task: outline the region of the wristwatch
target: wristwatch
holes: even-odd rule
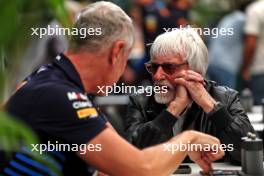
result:
[[[208,113],[209,116],[220,109],[221,107],[222,109],[222,103],[218,101],[217,100],[214,104],[214,106],[212,110]]]
[[[216,100],[216,104],[215,102],[212,112],[213,110],[214,112],[221,108],[222,106],[221,102],[217,101]]]

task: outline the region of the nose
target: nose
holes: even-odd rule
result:
[[[157,81],[165,79],[165,73],[160,65],[157,70],[153,75],[154,76],[152,76],[154,81]]]

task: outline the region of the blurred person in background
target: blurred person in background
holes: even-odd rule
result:
[[[148,61],[150,58],[149,52],[150,46],[158,35],[168,31],[170,31],[181,26],[185,26],[185,25],[189,24],[189,11],[192,6],[193,2],[190,0],[175,0],[171,1],[153,0],[137,0],[136,3],[141,9],[142,22],[142,26],[145,48],[145,56],[139,67],[142,68],[144,62]],[[142,79],[142,83],[147,85],[151,82],[151,77],[143,70],[138,71],[138,77],[139,81],[136,82],[141,82]]]
[[[126,129],[128,141],[139,148],[143,148],[158,144],[177,135],[186,130],[192,129],[218,137],[223,144],[232,145],[233,149],[226,152],[225,160],[237,163],[241,163],[241,144],[240,139],[249,132],[255,132],[250,123],[246,114],[240,103],[237,92],[227,87],[218,86],[215,82],[203,80],[205,75],[208,63],[208,52],[206,47],[199,35],[193,28],[184,28],[162,34],[157,37],[151,47],[150,53],[151,59],[149,63],[146,63],[146,68],[151,75],[154,82],[154,86],[162,87],[167,85],[167,92],[154,92],[150,97],[143,94],[139,94],[130,96],[130,104],[129,102],[126,118]]]
[[[183,27],[189,24],[190,24],[189,19],[190,11],[189,11],[194,3],[194,1],[190,0],[172,0],[172,2],[170,4],[170,9],[169,9],[171,13],[172,17],[173,18],[175,23],[177,26],[178,27],[182,26]]]
[[[128,64],[120,80],[121,83],[125,83],[127,85],[140,84],[143,78],[141,79],[140,80],[141,75],[137,74],[137,73],[141,72],[144,68],[145,54],[145,48],[143,35],[142,26],[142,22],[141,13],[139,7],[135,5],[134,5],[130,8],[129,12],[129,16],[132,18],[134,27],[134,31],[135,41],[133,47],[129,56]]]
[[[136,3],[140,8],[142,17],[142,25],[143,29],[144,37],[145,44],[152,43],[157,35],[158,35],[160,29],[160,25],[159,27],[162,17],[164,17],[169,16],[169,12],[167,8],[166,9],[166,4],[161,0],[137,0]]]
[[[245,35],[244,48],[244,54],[243,61],[241,69],[241,75],[243,79],[247,82],[249,87],[252,91],[254,99],[255,104],[259,105],[264,97],[264,0],[258,0],[249,6],[246,11],[246,22],[244,30]]]
[[[38,49],[38,53],[42,53],[39,57],[42,59],[37,63],[36,68],[44,64],[50,63],[58,54],[64,52],[68,47],[68,42],[67,37],[70,37],[68,36],[59,35],[53,34],[55,35],[45,35],[40,39]],[[65,6],[70,16],[70,21],[73,23],[77,17],[77,15],[85,6],[85,5],[75,1],[71,0],[67,0],[66,2],[65,0]],[[62,27],[60,23],[56,20],[53,19],[48,25],[52,26],[50,27],[54,29],[58,27]],[[39,51],[43,50],[42,51],[42,52]]]
[[[134,68],[137,74],[136,84],[141,84],[145,85],[146,83],[148,86],[150,78],[149,75],[141,68],[144,68],[144,63],[148,61],[149,59],[149,44],[153,42],[156,36],[164,32],[162,28],[163,24],[167,24],[167,20],[166,22],[164,22],[170,14],[166,6],[167,6],[166,3],[161,0],[135,0],[135,4],[138,8],[141,20],[137,19],[138,23],[140,21],[141,23],[140,25],[143,38],[144,54],[144,55],[140,62],[131,61],[132,65],[132,68]],[[135,14],[132,13],[132,14],[135,18]],[[139,41],[136,41],[136,45],[137,43]],[[132,51],[133,55],[134,51]],[[138,34],[137,32],[136,35]]]
[[[245,10],[248,5],[253,1],[250,0],[241,0],[238,9],[223,17],[220,21],[216,28],[228,30],[230,27],[233,31],[233,35],[229,36],[219,34],[218,38],[211,38],[208,48],[209,50],[209,60],[208,75],[210,79],[216,81],[220,85],[227,86],[231,88],[236,89],[236,84],[242,61],[243,57],[243,50],[244,32],[243,30],[246,18],[245,14]]]
[[[72,36],[69,43],[69,48],[62,54],[56,56],[52,63],[41,67],[27,77],[16,92],[11,96],[6,105],[6,110],[15,117],[25,122],[32,127],[40,138],[42,144],[60,144],[64,146],[77,144],[79,148],[65,148],[53,150],[46,146],[43,156],[52,160],[52,165],[62,171],[64,175],[76,175],[80,176],[89,175],[89,166],[93,166],[104,173],[115,176],[123,175],[130,176],[153,176],[170,175],[180,164],[187,155],[206,172],[210,171],[212,162],[223,157],[224,152],[220,145],[220,141],[215,137],[199,132],[190,130],[179,134],[163,144],[140,150],[130,144],[117,134],[99,109],[94,106],[92,98],[96,95],[104,95],[98,87],[113,85],[120,77],[126,67],[126,63],[134,41],[133,32],[133,25],[131,20],[122,9],[111,3],[103,1],[91,4],[80,13],[74,27],[79,29],[101,28],[101,35],[89,35],[83,39],[79,36]],[[42,165],[31,155],[32,149],[28,148],[20,152],[16,153],[14,157],[2,171],[8,175],[53,175],[48,168]],[[198,150],[184,150],[176,151],[173,155],[170,151],[164,150],[164,146],[180,145],[199,144],[199,146],[209,146],[209,151],[202,147]],[[181,112],[173,112],[177,116]],[[46,157],[48,153],[52,157]],[[186,99],[181,100],[184,104]]]

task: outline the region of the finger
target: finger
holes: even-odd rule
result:
[[[177,78],[173,80],[173,84],[176,85],[181,85],[186,86],[187,85],[187,81],[183,78]]]
[[[225,152],[221,145],[220,141],[219,141],[217,150],[217,154],[215,156],[214,153],[212,153],[213,157],[215,157],[215,160],[222,158],[225,154]]]
[[[213,161],[220,159],[225,155],[225,152],[222,150],[220,150],[216,153],[210,153],[211,157],[212,157]]]
[[[174,76],[173,74],[173,78],[181,78],[181,77],[189,80],[200,81],[204,81],[204,79],[202,75],[194,71],[190,70],[184,70],[180,72],[175,74]]]
[[[205,161],[201,158],[195,161],[201,168],[202,168],[205,173],[208,173],[210,170],[210,165]]]
[[[172,75],[174,76],[172,77],[168,75],[165,75],[165,78],[169,80],[172,84],[174,84],[174,80],[178,78],[184,78],[185,77],[185,73],[181,72],[183,73],[177,73],[176,75]]]
[[[206,154],[205,152],[202,156],[202,158],[206,163],[207,161],[208,167],[209,165],[209,170],[212,170],[212,162]]]
[[[174,85],[175,85],[179,84],[184,86],[188,89],[190,90],[188,91],[196,91],[201,88],[204,88],[203,84],[200,82],[189,80],[187,80],[183,78],[177,78],[175,79],[174,80]]]
[[[210,161],[215,161],[215,157],[209,152],[207,152],[205,153],[206,157],[208,157]]]
[[[173,76],[173,78],[167,75],[165,75],[168,80],[173,84],[174,84],[174,79],[180,78],[184,78],[187,81],[192,81],[201,83],[204,87],[206,84],[203,77],[201,75],[197,74],[187,74],[187,72],[185,71],[181,71],[183,72],[177,73],[177,74]]]
[[[193,72],[184,70],[180,72],[173,75],[174,80],[176,78],[182,78],[194,80],[201,81],[205,80],[204,79],[200,74]]]
[[[205,86],[206,84],[206,83],[203,76],[200,74],[192,70],[188,70],[187,73],[187,75],[191,76],[190,75],[194,77]]]
[[[185,77],[185,76],[187,73],[187,71],[185,70],[183,70],[179,72],[174,74],[173,77],[174,78]]]
[[[174,83],[174,78],[171,77],[165,74],[165,77],[169,82]]]
[[[208,163],[209,164],[211,164],[212,161],[210,159],[207,155],[208,154],[204,153],[202,155],[202,159]]]
[[[193,81],[202,82],[200,83],[204,82],[204,78],[200,76],[190,74],[186,74],[184,78],[189,81]]]
[[[191,75],[187,75],[184,77],[175,78],[174,81],[175,83],[175,80],[180,79],[180,78],[185,80],[187,82],[185,83],[190,83],[192,85],[199,85],[200,84],[203,88],[205,84],[205,82],[203,78],[199,78],[195,76]]]
[[[204,77],[200,74],[192,70],[187,70],[187,72],[186,70],[187,74],[191,74],[197,76],[198,77],[202,77],[202,78]]]

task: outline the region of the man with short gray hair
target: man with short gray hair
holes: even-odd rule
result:
[[[204,80],[208,64],[208,52],[207,48],[195,29],[188,27],[179,29],[159,35],[155,40],[151,47],[150,51],[151,59],[146,65],[146,69],[151,75],[154,82],[154,86],[167,86],[167,92],[154,92],[153,96],[148,97],[142,94],[131,96],[126,118],[127,132],[127,139],[133,144],[140,148],[143,148],[160,143],[187,130],[192,129],[216,136],[220,139],[221,143],[226,145],[226,158],[230,161],[237,162],[241,162],[240,153],[240,143],[241,137],[246,136],[247,132],[254,132],[249,120],[238,99],[237,92],[227,87],[217,86],[215,82]]]
[[[126,42],[127,44],[126,49],[131,48],[133,44],[134,40],[134,30],[133,26],[132,21],[125,13],[121,8],[109,2],[102,2],[90,4],[88,8],[82,10],[82,12],[77,16],[77,20],[74,27],[78,29],[85,28],[89,34],[89,30],[96,30],[95,35],[87,35],[86,39],[78,35],[71,37],[70,44],[69,48],[74,51],[78,50],[83,49],[87,50],[91,52],[101,52],[97,49],[110,49],[112,42],[118,39]]]

